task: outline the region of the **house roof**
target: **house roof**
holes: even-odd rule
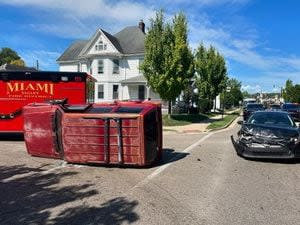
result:
[[[80,40],[72,43],[57,60],[58,61],[70,61],[77,60],[79,55],[82,50],[87,44],[90,41],[86,40]]]
[[[122,54],[139,54],[144,53],[144,45],[145,35],[138,26],[131,26],[125,28],[116,34],[112,35],[104,30],[103,29],[99,29],[109,40],[117,50]],[[66,49],[64,53],[56,61],[72,61],[77,60],[84,55],[87,49],[89,49],[94,42],[94,39],[97,38],[97,33],[89,40],[84,40],[73,42],[70,47]]]
[[[122,53],[123,51],[121,46],[117,38],[105,31],[106,30],[101,29],[101,30],[104,34],[116,48],[118,51]]]
[[[147,82],[146,78],[142,75],[138,75],[140,76],[136,76],[125,80],[122,80],[121,83],[122,85],[131,84],[143,84],[147,83]]]
[[[122,53],[127,54],[144,53],[144,45],[145,35],[138,26],[132,26],[131,27],[127,27],[122,30],[116,34],[114,35],[117,39],[118,40],[123,51]]]
[[[8,64],[6,63],[0,66],[0,71],[28,71],[32,72],[34,71],[38,71],[38,70],[32,67],[28,67],[20,66],[12,64]]]

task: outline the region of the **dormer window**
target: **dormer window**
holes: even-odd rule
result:
[[[102,51],[107,49],[107,45],[102,42],[104,41],[100,40],[95,46],[95,50],[98,51]]]

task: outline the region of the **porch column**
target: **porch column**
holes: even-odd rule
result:
[[[146,98],[147,99],[149,99],[150,95],[150,87],[146,86],[147,91]]]

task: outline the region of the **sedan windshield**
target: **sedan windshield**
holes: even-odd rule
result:
[[[298,110],[299,109],[299,105],[295,104],[284,104],[283,107],[283,109],[290,110]]]
[[[270,108],[273,109],[281,109],[280,105],[271,105]]]
[[[262,112],[258,112],[254,114],[249,118],[248,123],[253,124],[257,124],[274,126],[285,127],[295,127],[295,123],[294,122],[288,114],[284,113],[278,113]]]

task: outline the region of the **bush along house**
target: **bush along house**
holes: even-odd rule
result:
[[[87,72],[95,78],[95,90],[94,101],[99,102],[117,100],[142,100],[150,98],[153,100],[160,100],[159,95],[155,93],[147,85],[147,81],[139,69],[139,65],[143,62],[144,56],[145,24],[141,20],[138,26],[132,26],[124,28],[119,32],[113,35],[102,29],[98,29],[92,37],[88,40],[84,40],[76,41],[69,46],[65,51],[57,60],[60,71]]]

